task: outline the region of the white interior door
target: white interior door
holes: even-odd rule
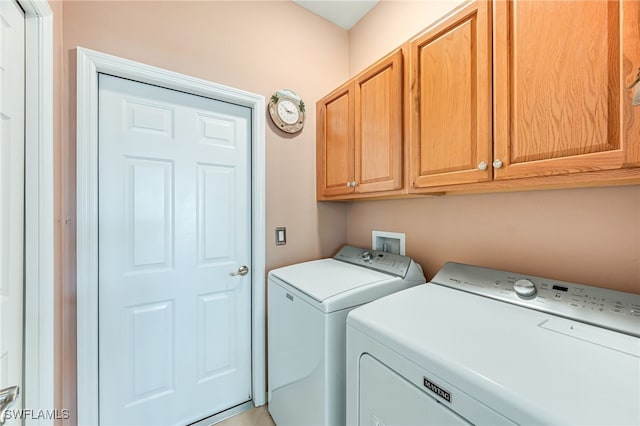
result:
[[[140,425],[187,424],[251,399],[251,274],[230,276],[244,265],[251,267],[250,119],[252,110],[245,107],[101,74],[99,80],[99,396],[100,424]]]
[[[0,390],[15,385],[22,387],[23,367],[23,304],[24,186],[24,113],[25,106],[24,13],[13,0],[2,0],[0,4],[0,263]],[[12,408],[21,408],[22,404],[19,398]]]

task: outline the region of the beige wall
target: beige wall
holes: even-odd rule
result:
[[[640,293],[640,186],[474,195],[463,195],[395,201],[372,201],[351,203],[348,210],[348,242],[356,245],[371,246],[371,229],[407,233],[407,252],[422,264],[428,279],[448,260],[470,263],[570,281]],[[354,74],[419,32],[441,14],[455,6],[457,1],[432,1],[383,1],[355,26],[350,32],[350,73]]]
[[[393,201],[353,203],[349,209],[349,242],[356,245],[371,246],[371,230],[382,230],[407,233],[407,254],[414,257],[423,267],[428,279],[447,261],[457,261],[626,291],[640,293],[640,186],[621,187],[448,196]]]
[[[352,77],[384,55],[419,33],[425,28],[461,4],[465,0],[381,0],[379,4],[374,8],[349,31],[349,70]]]
[[[307,123],[301,134],[289,138],[273,128],[267,117],[266,144],[266,239],[267,269],[283,265],[330,255],[346,240],[346,204],[317,204],[315,198],[315,101],[348,78],[348,33],[289,1],[182,1],[136,2],[66,1],[52,4],[58,12],[62,11],[62,33],[56,27],[56,36],[63,36],[62,64],[64,71],[62,98],[64,115],[62,123],[63,143],[56,152],[62,163],[58,169],[62,180],[57,199],[63,212],[64,222],[61,241],[62,260],[60,302],[61,306],[59,335],[62,342],[58,359],[63,396],[58,405],[75,411],[76,386],[75,305],[76,284],[75,271],[75,47],[80,46],[123,57],[260,94],[268,98],[278,88],[292,88],[303,98],[307,107]],[[276,247],[274,243],[275,226],[287,226],[287,245]]]

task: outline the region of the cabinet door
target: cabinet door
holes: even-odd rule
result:
[[[489,16],[489,2],[481,1],[472,3],[457,11],[437,25],[412,41],[410,49],[411,82],[410,125],[411,130],[410,175],[412,189],[454,184],[472,183],[491,180],[492,139],[491,128],[491,39]]]
[[[339,88],[326,97],[317,102],[317,196],[322,197],[349,194],[355,189],[350,185],[354,180],[354,87],[352,82]]]
[[[401,50],[397,50],[355,78],[355,172],[356,192],[384,191],[402,188],[403,109],[403,56]]]
[[[637,160],[626,156],[640,145],[640,109],[631,107],[631,91],[624,86],[632,80],[638,66],[639,11],[638,2],[629,0],[591,1],[550,0],[542,2],[513,0],[494,2],[494,21],[495,158],[504,165],[494,170],[496,179],[502,179],[563,174],[620,168]]]

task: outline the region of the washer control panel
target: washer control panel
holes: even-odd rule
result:
[[[382,251],[371,250],[345,245],[334,257],[334,259],[361,266],[381,272],[400,277],[405,278],[410,266],[412,259],[409,257]]]
[[[519,274],[464,264],[449,262],[438,272],[431,282],[464,291],[564,317],[640,337],[640,295],[544,278]]]

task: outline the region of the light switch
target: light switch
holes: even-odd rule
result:
[[[286,243],[286,227],[276,227],[275,232],[275,239],[276,245],[285,245]]]

